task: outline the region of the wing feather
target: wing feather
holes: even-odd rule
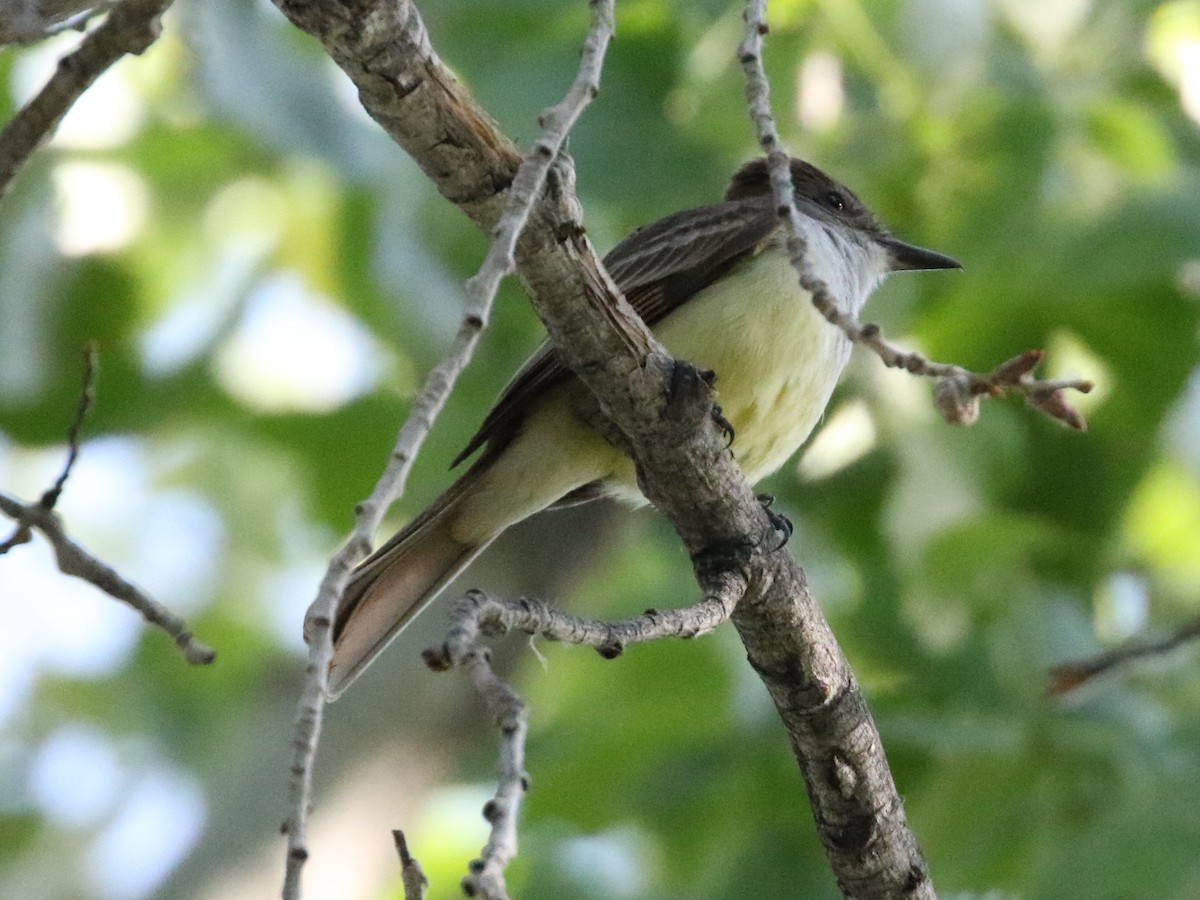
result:
[[[720,203],[671,215],[631,234],[604,258],[605,267],[632,307],[651,328],[686,300],[715,281],[731,267],[750,253],[779,226],[770,198]],[[508,384],[470,442],[451,464],[453,468],[485,444],[497,450],[510,440],[533,401],[552,386],[572,376],[548,341],[538,348]]]

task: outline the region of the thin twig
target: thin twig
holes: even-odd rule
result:
[[[1071,389],[1087,394],[1094,386],[1084,379],[1039,380],[1031,374],[1044,355],[1038,350],[1025,351],[984,374],[972,372],[960,366],[934,362],[918,352],[905,350],[887,340],[878,324],[860,322],[856,316],[843,310],[825,283],[815,275],[807,258],[807,246],[798,209],[795,204],[790,169],[790,155],[781,144],[769,100],[769,84],[761,61],[764,37],[769,31],[765,18],[767,0],[748,0],[745,13],[747,32],[738,52],[747,80],[747,100],[761,147],[767,154],[777,207],[788,228],[787,248],[802,287],[811,294],[812,302],[820,313],[852,341],[873,350],[886,366],[935,379],[935,406],[950,424],[970,425],[979,419],[979,400],[983,396],[999,397],[1010,391],[1023,397],[1029,405],[1075,430],[1086,429],[1085,419],[1067,403],[1063,392]]]
[[[664,611],[649,610],[640,617],[613,623],[588,619],[556,610],[537,600],[502,601],[478,591],[469,591],[453,613],[453,624],[444,642],[423,652],[425,663],[437,672],[454,667],[466,668],[499,727],[501,739],[497,792],[485,805],[483,815],[493,828],[479,859],[472,861],[462,886],[467,895],[493,900],[506,900],[505,869],[517,853],[517,823],[521,801],[530,784],[524,767],[528,712],[521,698],[491,668],[489,650],[482,644],[484,637],[496,637],[515,629],[552,640],[595,647],[605,658],[615,658],[626,645],[673,637],[689,638],[710,632],[728,619],[745,589],[744,581],[727,574],[712,595],[688,608]]]
[[[288,835],[288,852],[283,897],[287,900],[300,897],[300,873],[308,856],[306,826],[311,800],[312,776],[326,696],[329,666],[333,656],[332,625],[335,609],[355,565],[369,553],[373,537],[390,505],[403,494],[414,460],[471,356],[486,322],[494,294],[485,296],[469,291],[467,306],[456,337],[445,358],[429,373],[400,431],[385,468],[368,499],[356,506],[355,526],[348,541],[332,559],[305,619],[305,638],[310,647],[294,731],[290,790],[291,812],[282,829]]]
[[[1185,624],[1166,637],[1155,641],[1130,643],[1089,659],[1058,665],[1051,669],[1047,693],[1053,696],[1064,696],[1076,690],[1092,680],[1113,670],[1143,659],[1163,656],[1192,641],[1200,640],[1200,617]]]
[[[97,349],[94,342],[89,342],[84,351],[85,362],[83,384],[75,418],[68,430],[68,453],[63,468],[53,485],[44,492],[37,505],[45,512],[53,510],[59,499],[79,453],[79,439],[83,423],[94,401],[95,395],[94,384],[98,367]],[[31,540],[31,516],[23,513],[15,517],[17,524],[11,536],[0,544],[0,556],[12,549]],[[11,502],[24,509],[23,505],[11,498]]]
[[[494,296],[501,280],[515,271],[515,252],[517,241],[526,224],[552,164],[559,154],[578,118],[598,94],[605,53],[614,33],[613,0],[589,0],[593,20],[582,51],[579,70],[569,90],[561,101],[543,112],[539,119],[543,132],[521,166],[514,180],[506,213],[496,225],[488,255],[481,269],[467,284],[468,292],[480,296]]]
[[[18,112],[0,134],[0,199],[6,193],[14,177],[40,145],[51,136],[69,109],[100,75],[125,54],[141,54],[156,40],[160,32],[160,17],[172,0],[125,0],[110,12],[105,22],[86,37],[77,49],[60,60],[54,74],[37,95]]]
[[[300,897],[300,874],[307,855],[306,821],[311,802],[312,773],[320,731],[330,661],[333,653],[331,630],[335,611],[353,566],[365,556],[386,509],[403,493],[414,459],[470,357],[488,319],[495,294],[502,279],[515,269],[514,251],[517,240],[575,121],[597,93],[604,54],[613,34],[613,0],[591,0],[592,24],[584,47],[578,75],[562,102],[542,113],[543,134],[521,164],[509,190],[504,213],[493,230],[490,249],[478,273],[466,283],[467,302],[460,329],[446,358],[431,372],[399,434],[387,467],[369,498],[357,508],[355,528],[345,547],[334,557],[306,617],[305,630],[310,646],[305,682],[299,703],[293,745],[290,816],[283,826],[289,840],[283,895],[286,900]],[[425,31],[419,16],[412,15],[405,27]],[[428,35],[417,35],[416,42],[428,46]]]
[[[521,800],[530,787],[530,779],[524,768],[528,718],[524,702],[507,683],[497,676],[490,663],[488,648],[477,646],[457,662],[467,670],[477,692],[481,695],[500,732],[497,790],[493,798],[483,805],[483,817],[492,825],[489,837],[478,859],[472,860],[461,883],[464,894],[484,900],[508,900],[505,870],[517,853],[518,836],[517,827]]]
[[[728,620],[745,589],[745,581],[726,571],[718,576],[713,593],[693,606],[667,610],[650,609],[639,616],[615,622],[596,620],[557,610],[537,599],[527,598],[505,601],[476,590],[469,591],[454,611],[454,624],[443,644],[426,650],[422,656],[429,667],[440,671],[454,666],[479,641],[479,635],[498,636],[514,630],[553,641],[592,647],[607,660],[617,657],[627,646],[669,638],[694,638],[711,632]]]
[[[43,493],[37,504],[45,511],[53,510],[56,505],[79,454],[81,427],[95,400],[95,381],[98,369],[98,353],[96,343],[92,341],[85,346],[83,384],[74,420],[68,430],[68,452],[63,468],[53,485]],[[18,518],[14,531],[10,537],[0,544],[0,555],[5,554],[15,547],[31,541],[31,525],[28,516],[23,515]]]
[[[66,535],[59,516],[39,503],[25,504],[0,492],[0,511],[17,521],[21,526],[41,532],[53,548],[61,572],[85,580],[111,596],[128,604],[140,613],[147,622],[161,629],[171,636],[190,664],[200,665],[211,663],[215,658],[215,652],[192,635],[185,622],[124,578],[109,566],[90,554]]]
[[[401,874],[405,900],[424,900],[429,885],[429,881],[417,859],[411,855],[404,833],[400,830],[392,830],[393,838],[401,864]]]
[[[89,553],[67,536],[60,517],[54,510],[80,452],[80,437],[83,423],[94,402],[98,358],[95,343],[89,343],[84,352],[84,378],[76,413],[68,432],[68,454],[62,470],[51,487],[45,491],[36,503],[27,504],[0,492],[0,511],[16,522],[14,533],[0,545],[0,556],[31,540],[33,529],[42,533],[54,550],[59,570],[65,574],[80,578],[137,610],[147,622],[165,631],[175,641],[190,664],[209,664],[215,659],[215,652],[192,635],[185,622],[124,578],[111,567]]]
[[[3,19],[0,23],[0,45],[31,45],[68,30],[83,30],[90,19],[102,14],[119,2],[118,0],[36,0],[5,0],[3,12]]]
[[[808,787],[819,835],[840,887],[846,897],[904,897],[908,900],[935,900],[936,895],[923,854],[908,824],[876,727],[847,662],[838,661],[845,682],[831,690],[819,714],[841,713],[842,723],[855,722],[853,732],[844,732],[835,740],[832,754],[827,739],[814,742],[789,720],[789,734]],[[828,288],[812,271],[791,181],[789,153],[782,147],[770,106],[770,87],[762,61],[764,37],[769,31],[765,18],[767,0],[747,0],[744,15],[746,30],[737,52],[746,77],[746,99],[761,147],[766,151],[778,212],[787,222],[789,255],[801,283],[823,315],[855,341],[864,342],[863,331],[879,333],[875,326],[860,326],[855,318],[842,314]],[[809,671],[795,671],[790,679],[772,671],[760,661],[755,663],[786,722],[808,692]],[[841,657],[836,640],[814,603],[811,611],[821,643],[809,644],[801,658],[822,652]],[[741,605],[734,620],[753,662],[764,622],[750,620]],[[872,812],[864,817],[861,812],[864,805]],[[770,627],[785,625],[782,617]]]
[[[84,350],[84,366],[83,385],[77,407],[75,418],[68,430],[68,456],[62,471],[51,488],[44,493],[40,501],[41,505],[49,511],[55,507],[78,456],[80,445],[79,440],[82,426],[95,401],[95,381],[98,369],[98,349],[95,341],[89,341]]]

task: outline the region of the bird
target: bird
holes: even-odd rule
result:
[[[713,373],[720,411],[733,433],[731,450],[751,484],[778,470],[801,447],[821,417],[851,352],[850,340],[817,311],[792,264],[765,157],[745,162],[732,177],[721,202],[672,214],[631,233],[602,260],[615,284],[662,344],[675,356]],[[608,496],[635,506],[647,504],[637,486],[634,463],[595,428],[595,405],[583,383],[566,368],[548,341],[518,370],[452,467],[481,451],[464,474],[353,571],[332,623],[333,655],[327,675],[326,696],[337,698],[404,627],[506,529],[541,511]],[[953,258],[896,239],[853,192],[807,161],[791,158],[790,171],[809,263],[846,313],[857,315],[877,286],[890,272],[962,268]]]

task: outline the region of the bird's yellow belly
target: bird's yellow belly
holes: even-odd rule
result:
[[[653,332],[675,356],[716,373],[717,401],[736,432],[731,449],[751,483],[776,471],[799,448],[820,418],[849,355],[849,342],[815,310],[782,249],[761,253],[732,289],[725,279],[705,289],[658,323]],[[453,535],[464,543],[481,543],[581,486],[599,481],[604,493],[634,505],[645,505],[631,460],[575,416],[566,397],[570,384],[553,389],[529,416],[518,435],[495,462],[469,497],[463,500]]]
[[[783,251],[769,251],[753,260],[749,277],[738,278],[736,290],[724,280],[704,290],[657,325],[654,333],[674,355],[716,373],[717,401],[736,432],[731,449],[749,480],[755,482],[779,469],[806,439],[821,417],[849,355],[849,342],[814,309],[809,294],[801,289],[795,272]],[[645,502],[637,490],[632,464],[626,461],[605,485],[609,493],[632,502]]]

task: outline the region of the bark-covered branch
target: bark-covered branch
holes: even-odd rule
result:
[[[706,595],[733,571],[749,585],[733,617],[753,664],[776,702],[807,783],[818,830],[844,892],[851,897],[932,897],[923,860],[907,827],[876,730],[848,666],[807,587],[802,571],[787,554],[754,551],[773,527],[710,422],[711,391],[698,372],[669,358],[614,289],[584,233],[577,203],[562,184],[551,184],[532,213],[516,248],[517,270],[563,359],[596,394],[603,410],[629,439],[644,494],[672,521],[697,564],[697,576]],[[444,194],[485,230],[497,221],[504,192],[516,170],[520,156],[435,55],[415,6],[401,0],[274,0],[296,25],[316,37],[356,84],[365,108],[414,158]]]
[[[627,644],[673,637],[692,637],[707,633],[728,619],[745,586],[730,578],[723,593],[687,608],[662,612],[652,610],[625,622],[607,623],[562,612],[534,599],[503,601],[473,590],[457,605],[449,633],[441,645],[429,648],[422,654],[427,665],[436,672],[458,667],[467,669],[477,690],[486,703],[502,736],[497,793],[484,805],[484,818],[492,825],[489,841],[463,881],[465,893],[490,900],[508,900],[503,871],[517,852],[516,823],[520,804],[530,781],[523,768],[528,717],[525,706],[514,690],[494,673],[484,639],[517,630],[536,637],[595,647],[605,658],[615,658]]]
[[[95,80],[125,54],[141,54],[157,39],[160,29],[160,17],[172,0],[123,0],[108,16],[105,22],[88,35],[76,50],[60,59],[55,72],[35,97],[21,109],[0,133],[0,199],[6,193],[14,177],[43,142],[49,139],[71,107]]]
[[[291,772],[291,811],[284,827],[289,844],[284,890],[286,898],[300,896],[300,874],[308,855],[306,833],[313,770],[325,700],[328,670],[333,650],[331,635],[335,609],[353,565],[364,557],[386,511],[403,492],[415,458],[465,366],[469,363],[502,279],[515,270],[515,247],[574,123],[598,91],[603,58],[613,32],[612,0],[593,2],[594,15],[577,77],[563,100],[542,115],[543,135],[519,167],[504,198],[504,211],[492,229],[492,244],[479,272],[466,283],[467,303],[453,347],[428,377],[400,431],[392,454],[370,497],[357,508],[355,528],[346,545],[334,556],[306,620],[306,639],[310,646],[304,689],[298,706]],[[511,854],[508,839],[490,841],[483,868],[472,876],[486,896],[492,886],[497,896],[503,895],[503,870],[515,848],[515,807],[513,816],[503,822],[502,834],[512,838]],[[473,667],[478,684],[481,669]],[[570,178],[569,169],[559,175]]]
[[[746,586],[739,577],[731,576],[725,578],[719,591],[691,606],[677,609],[648,609],[639,616],[616,622],[596,620],[559,610],[533,598],[504,601],[477,590],[470,590],[455,609],[453,626],[443,644],[425,650],[422,657],[430,668],[439,671],[452,667],[476,645],[481,635],[498,636],[515,630],[548,640],[595,648],[603,658],[615,659],[627,646],[670,638],[693,638],[709,633],[729,619]]]
[[[508,900],[503,872],[517,851],[516,823],[521,802],[530,782],[524,768],[527,711],[521,698],[493,671],[484,638],[498,637],[515,630],[538,638],[594,647],[604,658],[615,659],[627,645],[673,637],[691,638],[707,633],[728,620],[746,585],[735,578],[727,578],[722,592],[687,608],[662,611],[652,609],[635,618],[619,622],[603,622],[559,611],[536,599],[500,600],[477,590],[469,591],[454,611],[452,627],[442,644],[424,650],[423,661],[436,672],[458,667],[467,669],[477,690],[486,703],[502,736],[497,793],[486,804],[482,813],[493,828],[479,859],[472,862],[463,883],[466,894],[490,900]]]
[[[0,0],[0,45],[17,44],[32,44],[71,28],[82,29],[90,18],[107,10],[121,0]]]

